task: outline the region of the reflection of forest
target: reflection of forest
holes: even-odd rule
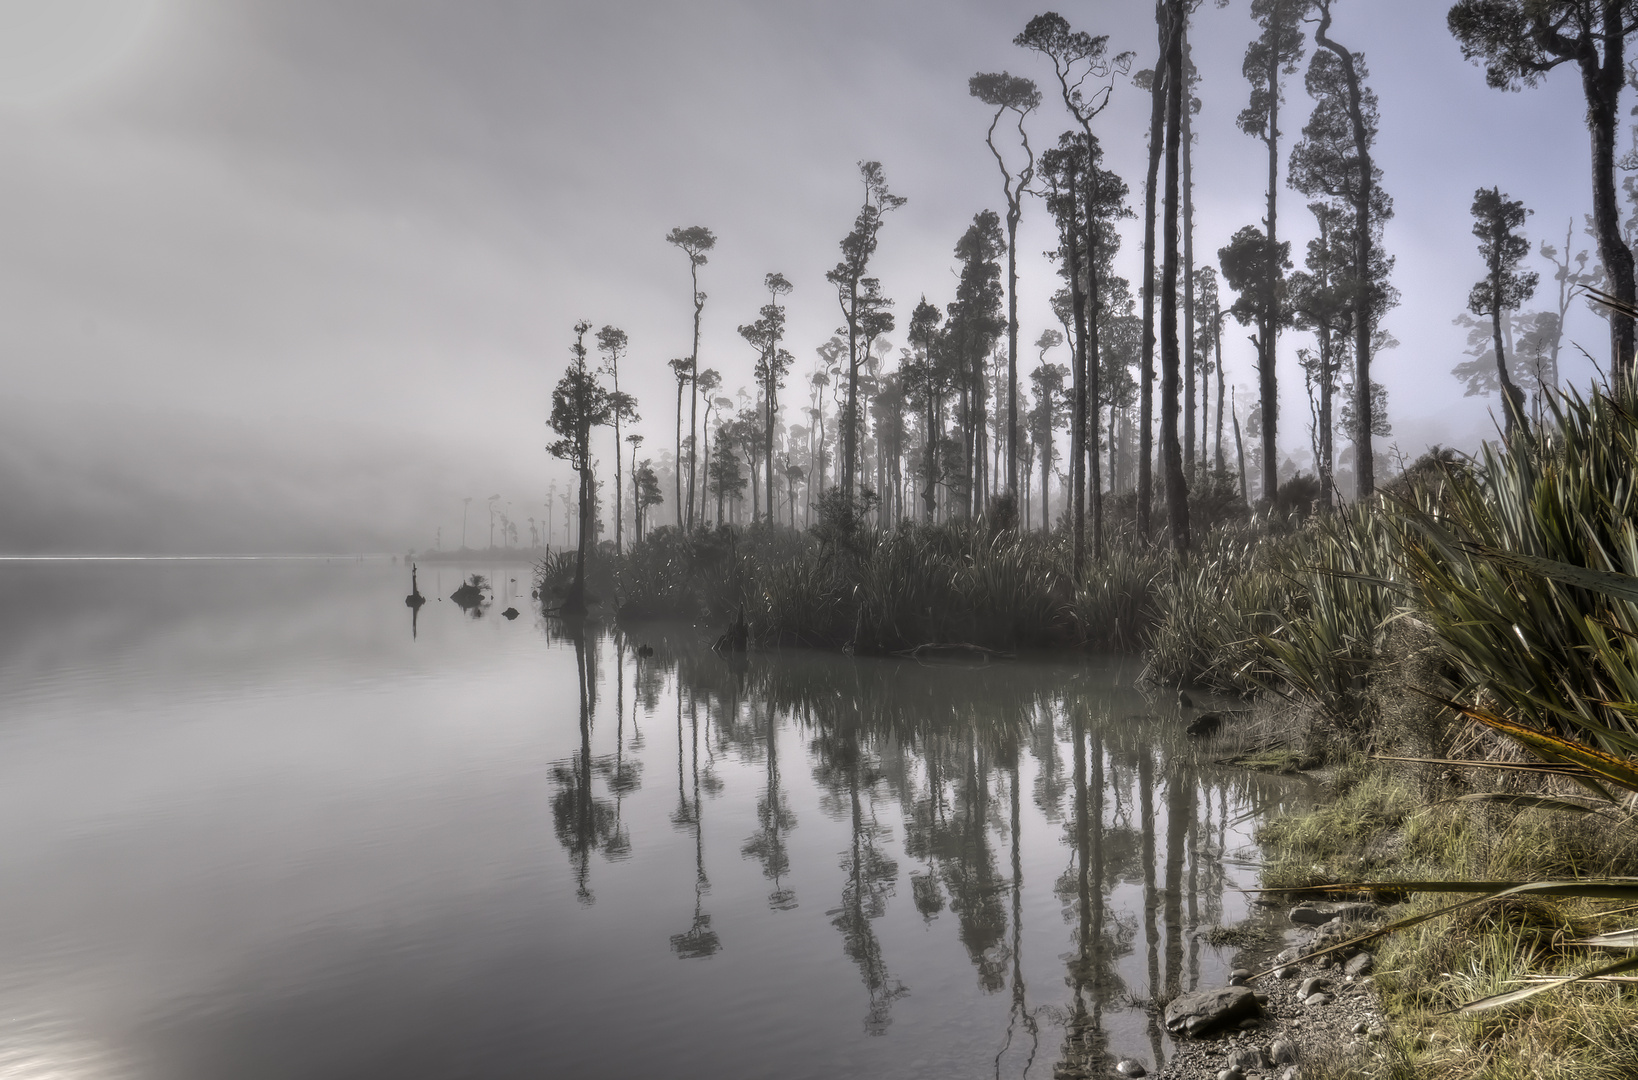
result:
[[[1137,1054],[1163,1063],[1168,1045],[1155,1004],[1198,986],[1204,957],[1197,932],[1222,919],[1228,883],[1222,862],[1232,814],[1256,814],[1286,796],[1280,782],[1199,763],[1175,716],[1165,718],[1114,668],[1011,664],[973,670],[797,653],[753,656],[735,663],[650,627],[643,631],[657,652],[645,659],[623,635],[561,629],[575,651],[580,682],[580,746],[554,768],[554,821],[585,903],[591,903],[591,856],[618,859],[632,850],[621,799],[641,788],[639,710],[650,733],[674,722],[677,788],[669,823],[694,847],[694,905],[688,928],[670,938],[679,958],[708,959],[723,946],[704,903],[709,892],[703,798],[722,791],[725,761],[755,770],[755,828],[739,847],[768,883],[767,906],[780,913],[798,908],[792,866],[819,857],[841,871],[830,900],[819,899],[865,989],[864,1030],[875,1035],[888,1031],[895,1001],[911,990],[893,973],[894,936],[882,930],[905,869],[910,903],[923,926],[948,918],[982,993],[1008,995],[1005,1028],[996,1032],[995,1071],[1017,1073],[1037,1062],[1043,1026],[1061,1028],[1059,1071],[1068,1076],[1106,1073],[1118,1055]],[[1060,984],[1026,988],[1027,895],[1032,888],[1056,894],[1068,932]],[[848,828],[843,851],[804,846],[780,754],[782,731],[801,741],[823,812]],[[615,662],[614,753],[593,757],[603,653]],[[1025,881],[1027,853],[1068,848],[1056,880]],[[1121,1044],[1112,1047],[1108,1020],[1120,1014]]]

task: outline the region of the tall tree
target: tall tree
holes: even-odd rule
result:
[[[677,383],[675,437],[675,456],[672,469],[674,485],[674,509],[677,529],[685,528],[685,505],[682,495],[682,450],[681,419],[684,388],[692,384],[691,361],[685,357],[668,360],[668,365],[672,370]]]
[[[851,232],[841,241],[842,259],[825,277],[835,287],[848,333],[848,368],[845,407],[839,434],[842,445],[842,489],[844,498],[851,504],[857,467],[857,448],[860,416],[858,400],[859,369],[865,357],[860,338],[868,334],[868,324],[892,303],[880,294],[878,279],[867,277],[868,264],[877,247],[884,214],[903,205],[906,198],[890,194],[880,161],[859,162],[859,170],[864,189],[864,200]]]
[[[1323,200],[1310,204],[1320,235],[1308,244],[1305,270],[1290,275],[1290,308],[1298,326],[1315,334],[1315,351],[1299,350],[1299,358],[1309,386],[1313,424],[1312,441],[1323,506],[1334,504],[1334,396],[1347,347],[1345,338],[1352,318],[1351,245],[1346,226],[1345,211],[1334,202]]]
[[[1626,81],[1626,40],[1638,30],[1638,3],[1633,0],[1459,0],[1448,10],[1447,23],[1467,59],[1484,62],[1487,83],[1493,88],[1512,90],[1536,86],[1548,72],[1564,63],[1574,63],[1580,71],[1592,147],[1591,164],[1594,229],[1600,258],[1610,278],[1610,293],[1630,306],[1635,303],[1634,255],[1622,235],[1615,181],[1615,139],[1621,92]],[[1611,372],[1618,384],[1631,381],[1634,362],[1634,327],[1631,318],[1611,315]]]
[[[1063,336],[1058,330],[1047,328],[1035,344],[1039,352],[1039,364],[1030,377],[1035,389],[1035,405],[1028,417],[1038,451],[1041,470],[1041,516],[1043,532],[1051,532],[1049,481],[1055,456],[1054,435],[1064,416],[1065,381],[1070,372],[1064,365],[1048,363],[1046,353],[1064,342]]]
[[[1241,325],[1255,327],[1250,339],[1257,350],[1259,381],[1263,388],[1263,405],[1256,427],[1264,433],[1264,444],[1261,499],[1272,499],[1276,490],[1268,487],[1271,468],[1266,461],[1275,455],[1274,444],[1267,437],[1266,418],[1270,411],[1278,410],[1272,370],[1264,381],[1265,344],[1269,335],[1265,330],[1264,284],[1273,275],[1277,284],[1275,310],[1279,327],[1290,325],[1291,315],[1283,300],[1288,286],[1284,273],[1291,268],[1289,240],[1271,244],[1267,236],[1254,226],[1243,226],[1218,253],[1223,280],[1238,295],[1228,311]],[[1248,437],[1255,437],[1256,431],[1248,431]]]
[[[1077,343],[1076,425],[1080,442],[1073,450],[1077,462],[1071,472],[1084,478],[1089,465],[1093,509],[1094,552],[1102,556],[1102,497],[1098,448],[1098,416],[1094,404],[1098,399],[1098,367],[1101,288],[1097,277],[1105,260],[1099,250],[1100,241],[1113,233],[1099,224],[1107,219],[1113,175],[1096,167],[1101,153],[1092,123],[1110,104],[1115,78],[1130,71],[1133,53],[1108,54],[1108,35],[1095,36],[1073,29],[1059,14],[1049,12],[1032,18],[1013,43],[1040,53],[1051,60],[1064,106],[1076,122],[1086,146],[1087,163],[1082,194],[1086,285],[1085,341]],[[1077,484],[1077,501],[1084,500],[1085,479]],[[1124,201],[1125,189],[1121,183],[1119,199]],[[1079,553],[1076,562],[1077,575],[1081,570]]]
[[[1392,216],[1392,202],[1380,187],[1381,170],[1372,162],[1371,151],[1377,133],[1379,118],[1376,95],[1362,83],[1367,74],[1363,55],[1348,51],[1328,36],[1332,20],[1330,0],[1314,0],[1321,17],[1315,32],[1316,43],[1328,52],[1316,54],[1306,77],[1307,90],[1317,103],[1291,161],[1291,185],[1309,195],[1323,194],[1353,209],[1352,310],[1355,396],[1352,404],[1356,499],[1374,494],[1375,480],[1372,435],[1377,428],[1370,366],[1377,337],[1377,318],[1390,302],[1385,283],[1392,262],[1381,255],[1379,240],[1383,223]]]
[[[705,519],[707,506],[706,499],[708,493],[704,491],[704,478],[708,476],[713,444],[710,437],[711,423],[710,415],[712,408],[725,399],[713,399],[714,392],[722,385],[721,373],[712,367],[696,373],[691,381],[697,388],[699,396],[705,403],[706,413],[703,423],[700,427],[700,440],[703,444],[704,458],[700,465],[701,485],[700,521]],[[695,447],[692,442],[689,447],[691,458],[695,453]]]
[[[1201,101],[1194,96],[1193,89],[1199,75],[1192,62],[1188,34],[1188,17],[1200,1],[1195,0],[1187,8],[1182,29],[1182,79],[1183,99],[1180,122],[1181,126],[1182,209],[1184,346],[1186,350],[1185,373],[1185,464],[1191,473],[1194,466],[1194,420],[1196,409],[1194,376],[1197,364],[1197,352],[1195,347],[1196,279],[1193,244],[1194,231],[1192,157],[1193,132],[1192,117],[1201,107]],[[1200,456],[1205,456],[1203,435]]]
[[[1078,197],[1084,176],[1091,170],[1090,149],[1084,138],[1066,132],[1060,139],[1059,146],[1043,155],[1043,168],[1050,184],[1047,206],[1058,225],[1059,239],[1060,273],[1067,279],[1070,298],[1070,318],[1066,323],[1073,340],[1071,432],[1071,453],[1068,474],[1073,540],[1073,568],[1078,580],[1083,570],[1085,555],[1085,486],[1083,479],[1086,456],[1087,413],[1089,400],[1086,384],[1088,369],[1088,324],[1083,272],[1082,200]]]
[[[1202,464],[1206,462],[1211,444],[1209,423],[1210,413],[1209,376],[1216,373],[1221,387],[1223,379],[1221,364],[1221,325],[1222,311],[1216,270],[1207,264],[1194,271],[1198,318],[1195,349],[1201,358],[1201,386],[1202,414],[1200,439]],[[1220,394],[1216,412],[1216,451],[1211,455],[1213,467],[1220,473],[1224,467],[1222,439],[1223,403]]]
[[[612,389],[608,398],[615,435],[616,491],[615,508],[615,524],[616,552],[623,552],[623,471],[621,465],[621,426],[623,420],[634,422],[640,419],[636,409],[635,397],[620,390],[618,363],[627,350],[628,342],[626,332],[606,324],[597,334],[598,348],[605,358],[604,369],[612,378]]]
[[[740,335],[758,350],[754,373],[761,390],[765,407],[763,440],[766,501],[768,520],[772,522],[775,516],[773,492],[773,450],[778,403],[778,392],[783,386],[794,357],[780,345],[784,337],[785,311],[779,304],[779,298],[790,293],[793,287],[783,274],[778,272],[765,275],[764,286],[769,292],[769,302],[760,309],[758,321],[738,328]]]
[[[1027,115],[1041,104],[1041,94],[1034,81],[1003,72],[976,74],[969,82],[969,93],[996,109],[985,138],[1003,177],[1003,191],[1006,202],[1007,256],[1008,433],[1007,438],[1007,487],[1015,495],[1019,489],[1018,454],[1018,343],[1016,242],[1023,197],[1034,177],[1035,159],[1024,125]],[[995,133],[1002,116],[1009,112],[1013,114],[1026,161],[1015,173],[1009,169],[1005,157],[996,144]]]
[[[941,337],[938,329],[943,314],[923,296],[912,312],[908,331],[909,353],[903,366],[909,399],[922,410],[924,441],[922,452],[923,477],[921,494],[924,505],[924,519],[929,523],[933,522],[937,501],[937,492],[941,479],[940,457],[942,430],[941,404],[949,383],[938,349]]]
[[[1142,309],[1141,365],[1140,369],[1137,522],[1139,534],[1146,538],[1150,535],[1153,491],[1152,472],[1152,449],[1154,358],[1157,338],[1155,325],[1156,303],[1155,286],[1157,273],[1156,232],[1157,193],[1163,149],[1166,94],[1166,37],[1165,0],[1157,0],[1155,7],[1157,28],[1160,38],[1160,56],[1153,71],[1139,73],[1138,81],[1151,95],[1144,210],[1144,244]]]
[[[1162,452],[1164,457],[1169,533],[1173,551],[1182,555],[1190,549],[1189,504],[1178,429],[1181,390],[1178,315],[1180,204],[1180,148],[1184,90],[1182,49],[1183,29],[1187,16],[1185,0],[1167,0],[1166,86],[1163,291],[1165,295],[1161,321],[1162,365]]]
[[[706,294],[700,291],[698,284],[698,268],[708,262],[706,253],[715,247],[716,237],[708,228],[701,226],[673,228],[665,240],[685,252],[690,262],[693,309],[693,334],[689,371],[691,383],[698,371],[698,361],[701,320]],[[697,417],[698,395],[695,391],[690,398],[690,432],[688,498],[684,527],[692,528],[694,517],[694,496],[696,488],[697,456]]]
[[[945,333],[960,380],[965,485],[968,498],[967,514],[973,517],[982,510],[982,490],[979,481],[980,437],[983,429],[985,393],[984,364],[1005,326],[1002,314],[1001,270],[999,262],[1004,246],[998,214],[987,210],[979,212],[957,243],[954,253],[960,265],[956,299],[947,306],[948,316]]]
[[[574,580],[563,604],[563,611],[574,613],[585,612],[585,565],[588,545],[596,532],[591,522],[594,488],[591,457],[591,429],[609,423],[610,409],[608,394],[588,365],[584,338],[592,325],[583,321],[575,325],[576,340],[571,349],[571,362],[553,392],[549,424],[559,436],[547,449],[553,456],[568,462],[579,477],[579,539]]]
[[[1282,76],[1295,73],[1305,50],[1301,21],[1312,0],[1252,0],[1251,13],[1261,32],[1247,47],[1242,70],[1252,89],[1248,106],[1238,115],[1237,124],[1243,132],[1262,141],[1267,149],[1268,163],[1263,257],[1255,261],[1262,275],[1256,295],[1257,346],[1263,446],[1262,498],[1272,501],[1278,489],[1278,390],[1276,372],[1277,340],[1280,329],[1289,321],[1282,316],[1283,270],[1290,263],[1274,255],[1289,248],[1278,241],[1279,108],[1283,100]]]
[[[1519,200],[1511,200],[1494,188],[1476,190],[1471,210],[1474,220],[1473,233],[1479,240],[1478,248],[1486,267],[1486,275],[1469,291],[1468,310],[1476,316],[1490,316],[1499,384],[1503,392],[1506,438],[1510,441],[1525,423],[1524,395],[1510,376],[1502,335],[1504,312],[1518,309],[1534,292],[1540,277],[1535,271],[1520,271],[1519,264],[1530,251],[1530,243],[1519,231],[1530,212]]]

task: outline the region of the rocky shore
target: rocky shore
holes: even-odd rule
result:
[[[1175,999],[1166,1008],[1167,1025],[1179,1042],[1175,1056],[1152,1075],[1165,1080],[1302,1080],[1317,1073],[1316,1066],[1353,1055],[1369,1055],[1385,1040],[1385,1024],[1372,987],[1372,958],[1369,953],[1334,953],[1308,960],[1310,954],[1363,932],[1380,914],[1373,905],[1302,905],[1291,909],[1287,946],[1266,965],[1274,970],[1251,982],[1251,970],[1237,969],[1227,988],[1214,988]]]

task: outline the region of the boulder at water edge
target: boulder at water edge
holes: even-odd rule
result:
[[[1174,1033],[1184,1032],[1191,1036],[1199,1036],[1225,1026],[1237,1024],[1240,1020],[1256,1016],[1261,1010],[1252,990],[1242,986],[1233,986],[1183,995],[1173,1000],[1165,1009],[1165,1023],[1168,1030]]]

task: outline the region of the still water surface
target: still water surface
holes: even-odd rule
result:
[[[534,1077],[1051,1077],[1055,1064],[1134,1056],[1152,1067],[1172,1049],[1146,1001],[1222,979],[1234,956],[1203,941],[1203,931],[1246,914],[1257,821],[1301,796],[1282,782],[1197,762],[1174,706],[1137,692],[1134,665],[1011,662],[977,669],[785,652],[726,662],[689,628],[570,628],[530,611],[527,566],[423,567],[422,592],[446,597],[470,569],[496,579],[496,601],[473,613],[434,599],[411,622],[406,571],[384,560],[0,564],[0,1079],[17,1080]]]

